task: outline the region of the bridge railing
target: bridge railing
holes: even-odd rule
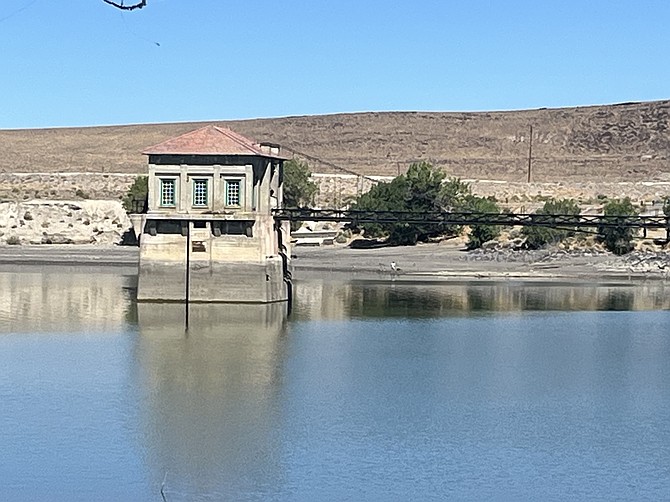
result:
[[[547,227],[595,228],[619,227],[623,228],[664,229],[670,232],[670,217],[662,216],[641,216],[637,215],[625,216],[593,215],[556,215],[505,213],[457,212],[428,212],[424,213],[400,211],[375,211],[299,208],[274,209],[274,218],[284,221],[324,221],[360,224],[367,223],[402,223],[415,224],[436,223],[460,225],[536,226]]]

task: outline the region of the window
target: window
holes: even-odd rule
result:
[[[239,206],[241,201],[241,184],[240,180],[226,180],[225,201],[226,206]]]
[[[218,237],[222,235],[242,235],[248,237],[253,237],[253,231],[254,221],[226,220],[221,221],[212,221],[211,224],[213,235]]]
[[[193,179],[193,206],[208,206],[208,179]]]
[[[160,179],[160,206],[168,206],[175,207],[176,194],[175,190],[176,188],[176,184],[175,179]]]

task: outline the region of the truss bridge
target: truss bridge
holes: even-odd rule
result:
[[[599,215],[559,215],[507,213],[453,212],[372,211],[360,210],[296,208],[282,208],[273,211],[275,219],[282,221],[322,221],[357,224],[372,223],[471,225],[520,226],[534,226],[587,231],[591,229],[606,228],[626,228],[643,229],[645,236],[648,229],[666,229],[666,241],[670,236],[670,216],[643,216],[639,215],[623,216]]]

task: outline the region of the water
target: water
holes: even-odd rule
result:
[[[453,500],[512,499],[557,500],[667,499],[670,488],[670,301],[664,286],[615,287],[502,284],[391,284],[306,282],[298,285],[295,312],[286,320],[280,306],[191,306],[189,333],[184,333],[184,308],[179,305],[135,304],[133,271],[32,268],[0,271],[0,500],[161,500],[161,485],[168,500]]]

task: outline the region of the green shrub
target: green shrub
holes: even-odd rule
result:
[[[292,208],[308,206],[314,203],[314,198],[318,191],[317,185],[310,179],[311,173],[307,163],[296,159],[287,160],[283,165],[283,207]]]
[[[441,212],[446,210],[459,211],[470,192],[470,186],[455,178],[445,181],[445,174],[427,162],[411,164],[406,173],[395,178],[390,183],[379,183],[366,193],[359,196],[351,206],[352,210],[383,211],[398,211],[422,213]],[[424,241],[444,235],[453,235],[459,233],[461,227],[442,223],[423,223],[411,224],[403,222],[360,224],[368,237],[388,237],[388,243],[395,245],[413,245],[420,241]]]
[[[6,241],[7,245],[20,245],[21,243],[20,238],[17,236],[13,235],[13,236],[8,237]]]
[[[481,224],[477,225],[471,225],[471,229],[466,246],[468,250],[480,248],[483,244],[498,237],[501,230],[499,226],[493,225],[486,225]],[[501,211],[494,197],[480,197],[469,194],[464,202],[463,210],[470,212],[495,213],[499,214]]]
[[[555,244],[575,234],[575,228],[554,228],[539,226],[527,226],[522,229],[522,235],[526,240],[526,246],[531,249],[538,249],[547,245]],[[580,214],[580,208],[576,201],[569,199],[551,199],[546,201],[542,208],[538,209],[534,214],[541,215],[572,215],[576,216]]]
[[[599,226],[598,231],[598,235],[600,240],[608,250],[618,255],[622,255],[631,251],[634,247],[632,240],[635,235],[635,229],[619,226],[611,227]],[[623,218],[638,215],[637,210],[631,202],[630,198],[627,197],[622,200],[617,199],[611,200],[604,205],[603,212],[605,216],[619,216]]]
[[[128,190],[122,201],[123,206],[127,213],[143,209],[137,206],[144,206],[146,203],[148,195],[148,176],[138,176]]]
[[[307,163],[296,159],[291,159],[283,163],[283,207],[292,208],[309,206],[313,204],[315,196],[318,191],[318,187],[311,179],[311,173]],[[292,232],[298,230],[303,223],[300,221],[293,221],[290,223]]]

